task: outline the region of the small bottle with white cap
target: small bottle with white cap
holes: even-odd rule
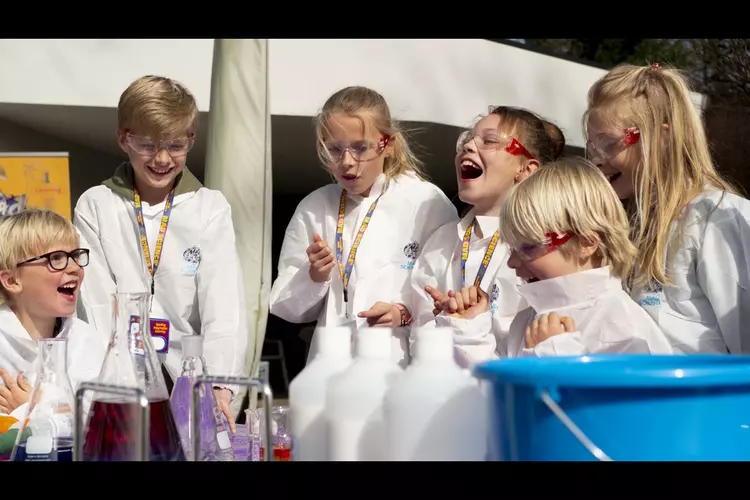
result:
[[[486,459],[488,417],[485,397],[475,379],[457,364],[454,357],[453,329],[428,326],[417,329],[414,334],[415,341],[412,347],[414,355],[411,363],[397,383],[393,385],[384,398],[384,410],[388,459],[394,461],[482,461]]]
[[[329,459],[333,461],[382,461],[386,459],[382,409],[383,396],[394,381],[403,371],[392,359],[392,329],[385,327],[364,327],[357,332],[356,352],[354,361],[343,373],[333,376],[329,383],[326,401],[326,417],[328,424]]]

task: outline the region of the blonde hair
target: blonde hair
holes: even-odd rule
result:
[[[52,211],[35,209],[27,209],[19,213],[2,217],[0,219],[0,271],[15,271],[19,263],[62,246],[77,246],[79,242],[79,236],[72,223],[64,217]],[[9,300],[7,292],[0,283],[0,298]]]
[[[588,119],[593,113],[605,123],[621,128],[638,127],[640,131],[640,159],[635,170],[635,197],[628,207],[633,219],[632,238],[638,250],[631,285],[643,286],[652,280],[666,285],[670,283],[663,258],[667,247],[672,224],[681,214],[687,204],[708,187],[714,187],[722,191],[736,193],[735,188],[718,173],[713,165],[708,142],[700,114],[692,100],[690,88],[681,72],[656,65],[646,66],[621,65],[610,71],[592,86],[588,94],[588,108],[583,117],[584,136]]]
[[[626,213],[619,199],[606,178],[598,168],[583,158],[567,157],[545,165],[511,189],[502,206],[500,218],[501,238],[512,248],[518,248],[524,244],[545,245],[548,241],[546,234],[550,232],[567,232],[579,238],[596,239],[599,243],[595,254],[600,260],[602,266],[609,265],[613,275],[625,280],[630,272],[636,249],[629,239],[629,227]],[[577,238],[572,238],[558,249],[565,255],[574,255],[578,249]]]
[[[426,179],[422,163],[414,153],[409,145],[402,127],[391,116],[390,110],[383,96],[374,90],[359,86],[354,86],[341,89],[328,98],[319,114],[314,118],[314,122],[319,156],[325,166],[329,161],[325,153],[324,136],[329,133],[327,124],[332,115],[339,114],[358,118],[362,123],[366,133],[370,126],[374,126],[379,132],[390,137],[389,145],[394,153],[384,159],[384,174],[390,179],[406,172],[412,172],[422,179]]]
[[[182,134],[194,132],[197,126],[198,110],[195,98],[185,86],[178,82],[165,77],[148,75],[140,78],[131,83],[121,95],[118,105],[118,129],[123,130],[127,129],[136,130],[140,133],[151,134],[157,137],[170,137]]]

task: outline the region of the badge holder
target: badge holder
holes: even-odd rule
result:
[[[200,400],[199,389],[201,385],[206,384],[234,385],[245,386],[251,388],[257,388],[263,392],[263,396],[265,408],[272,408],[273,404],[273,393],[266,377],[253,378],[248,377],[198,376],[192,386],[191,411],[192,415],[191,422],[191,434],[193,438],[193,460],[198,461],[201,449],[201,444],[199,424],[200,418]],[[266,438],[268,443],[272,442],[272,434],[271,411],[264,412]],[[266,453],[264,456],[264,461],[273,461],[273,453]]]
[[[140,428],[141,438],[136,441],[135,460],[149,461],[150,443],[149,437],[150,425],[149,402],[143,391],[138,388],[133,388],[97,383],[85,382],[80,384],[79,388],[76,392],[74,450],[73,461],[83,461],[84,434],[83,415],[83,400],[85,392],[92,391],[119,396],[133,397],[140,408],[141,423]]]

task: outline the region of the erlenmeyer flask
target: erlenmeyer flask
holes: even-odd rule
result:
[[[170,400],[173,413],[185,453],[189,460],[193,460],[193,439],[191,422],[192,418],[191,405],[193,383],[198,376],[207,375],[205,361],[203,357],[203,337],[199,335],[186,335],[181,338],[183,353],[181,376],[176,380]],[[203,383],[198,389],[200,397],[200,419],[197,426],[200,430],[201,446],[201,452],[200,461],[234,461],[234,455],[229,434],[229,424],[218,406],[213,390]]]
[[[169,401],[169,395],[151,339],[148,314],[151,297],[148,293],[115,293],[113,297],[113,332],[98,381],[100,384],[141,389],[149,400],[150,440],[149,461],[181,461],[185,459]],[[83,461],[123,461],[136,460],[136,444],[140,438],[139,407],[135,401],[105,393],[94,392],[83,448]]]
[[[11,461],[73,461],[73,444],[75,396],[67,372],[67,339],[43,339],[38,341],[38,367],[35,381],[30,397],[22,428],[18,434],[11,456]]]

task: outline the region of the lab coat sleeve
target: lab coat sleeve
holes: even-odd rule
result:
[[[313,322],[318,319],[326,296],[329,290],[331,279],[323,283],[316,283],[309,277],[309,263],[306,250],[313,241],[313,234],[309,232],[303,219],[301,211],[298,207],[287,227],[279,258],[278,275],[273,284],[269,301],[270,313],[291,323],[304,323]],[[329,241],[329,246],[332,252],[334,243]],[[331,277],[337,272],[334,266]]]
[[[579,331],[564,333],[550,337],[541,342],[531,349],[523,347],[521,354],[525,356],[556,356],[594,354],[651,354],[652,350],[647,340],[634,334],[638,326],[624,319],[603,322],[598,326],[596,335],[589,333],[585,336]]]
[[[455,207],[439,188],[431,185],[427,195],[422,203],[416,206],[414,217],[415,223],[411,241],[418,243],[418,251],[414,266],[406,270],[398,270],[395,278],[394,289],[395,293],[388,302],[392,304],[399,303],[405,305],[411,314],[413,324],[415,311],[413,309],[414,286],[412,282],[413,271],[426,244],[435,231],[445,224],[458,218]],[[410,334],[412,325],[408,327],[397,327],[395,331],[397,335],[402,335],[412,341]],[[421,308],[422,321],[430,321]],[[422,293],[426,295],[423,288]]]
[[[525,347],[525,337],[522,343],[523,347],[520,354],[525,357],[560,356],[572,355],[574,356],[589,353],[581,338],[581,333],[576,331],[552,336],[539,343],[533,348],[529,348]]]
[[[203,231],[201,250],[201,261],[197,276],[198,302],[201,321],[201,329],[204,340],[204,353],[208,372],[219,375],[234,376],[242,376],[248,342],[249,330],[242,271],[236,245],[230,207],[222,195],[218,213],[212,217]],[[237,387],[230,386],[234,397],[237,393]]]
[[[84,194],[78,201],[74,214],[74,223],[80,238],[80,247],[89,249],[90,253],[89,265],[86,267],[84,279],[81,285],[77,316],[82,320],[90,324],[100,333],[108,337],[111,319],[111,296],[118,290],[107,257],[104,252],[99,229],[97,210],[91,198]]]
[[[411,241],[418,243],[418,252],[416,261],[419,261],[419,256],[423,251],[428,241],[435,231],[448,222],[457,220],[458,216],[455,207],[439,188],[431,185],[427,195],[422,203],[417,204],[414,216],[414,228]],[[401,281],[396,288],[396,294],[391,298],[390,303],[400,303],[410,307],[409,304],[412,300],[413,289],[412,278],[413,271],[416,266],[416,262],[413,268],[406,270],[406,275],[401,275]],[[410,308],[410,313],[414,316],[414,312]]]
[[[431,240],[428,240],[421,256],[417,258],[414,268],[411,274],[410,281],[411,288],[409,299],[403,303],[408,308],[412,315],[412,327],[416,328],[433,323],[435,319],[433,312],[434,306],[434,302],[430,296],[425,290],[425,286],[437,287],[438,283],[434,272],[424,256],[424,251],[428,250],[431,246]]]
[[[488,310],[470,319],[447,316],[441,313],[436,319],[437,327],[450,327],[453,331],[454,350],[457,360],[464,366],[469,366],[493,359],[497,359],[497,343],[492,331],[492,315]]]
[[[727,218],[717,222],[710,219],[706,226],[698,256],[697,269],[697,278],[699,285],[710,302],[725,342],[731,352],[737,354],[750,354],[750,331],[746,328],[750,321],[750,261],[750,222],[738,212],[735,217]]]

